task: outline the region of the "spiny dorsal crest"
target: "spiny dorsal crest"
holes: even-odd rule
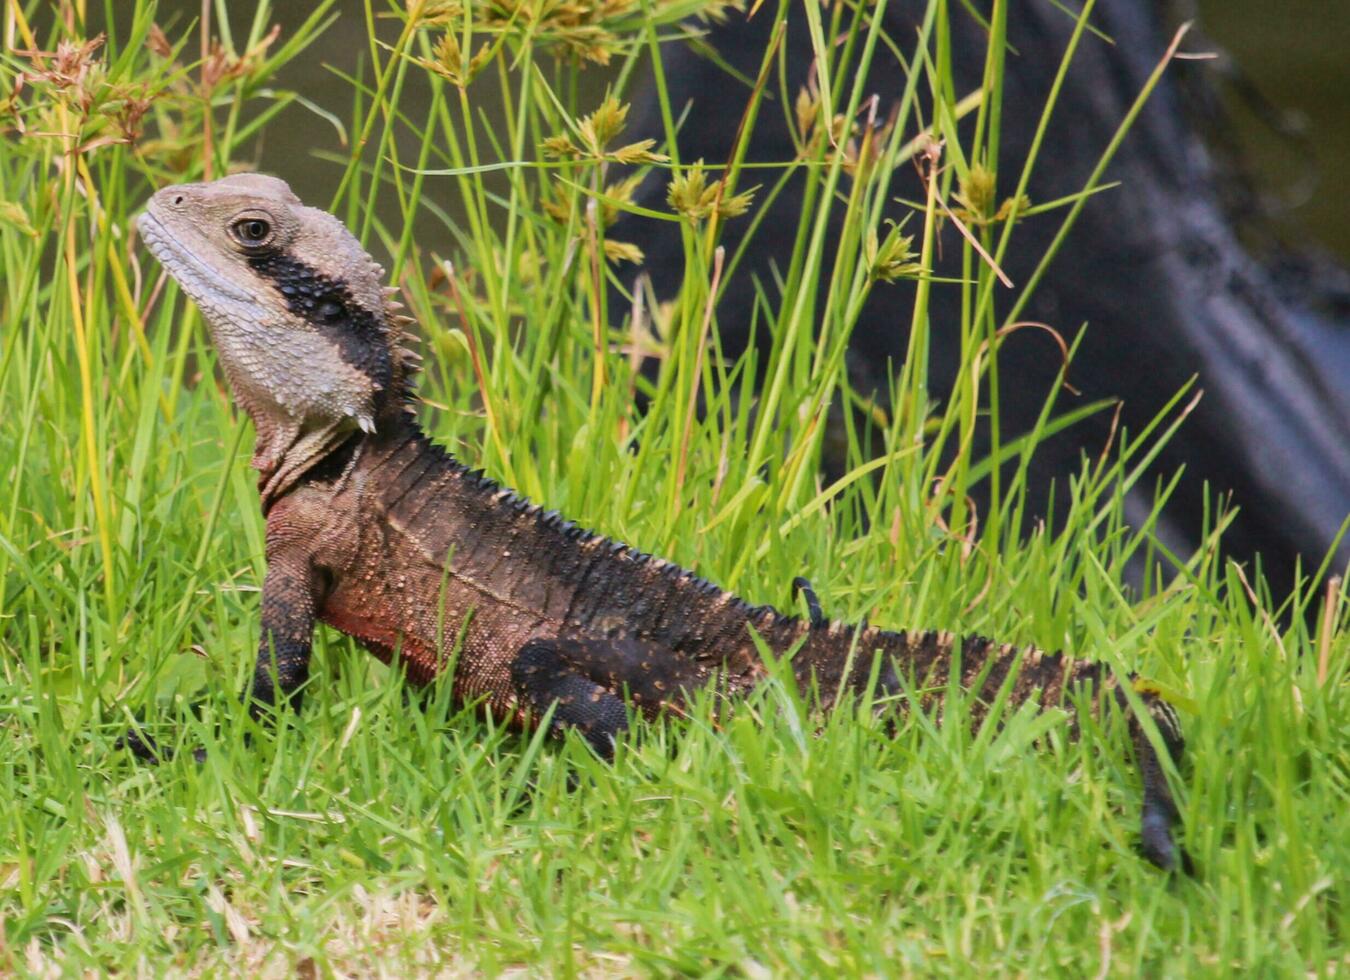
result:
[[[406,307],[398,298],[402,292],[398,286],[384,286],[383,290],[385,301],[385,318],[390,330],[390,342],[394,351],[398,374],[397,389],[401,392],[406,410],[411,414],[415,413],[414,379],[422,366],[423,359],[416,347],[421,339],[409,329],[417,322],[414,318],[402,312]],[[384,269],[376,264],[380,280],[384,277]]]

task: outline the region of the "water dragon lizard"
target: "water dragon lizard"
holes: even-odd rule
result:
[[[1165,751],[1179,761],[1183,744],[1175,713],[1147,688],[1127,696],[1128,683],[1101,663],[937,631],[901,632],[827,621],[808,583],[798,579],[810,612],[804,619],[744,601],[689,571],[548,513],[455,459],[426,436],[409,410],[416,358],[404,345],[406,323],[380,268],[337,217],[303,204],[282,180],[258,174],[236,174],[213,182],[167,186],[154,194],[138,223],[142,240],[203,312],[234,397],[254,423],[261,504],[267,523],[259,657],[245,696],[256,713],[273,706],[298,707],[309,673],[312,634],[318,621],[351,635],[385,662],[398,661],[412,684],[427,685],[453,664],[452,696],[526,729],[547,717],[555,730],[575,729],[605,758],[635,712],[650,716],[680,709],[690,691],[710,685],[729,704],[768,675],[759,644],[787,656],[794,681],[826,708],[871,686],[880,704],[904,704],[906,692],[922,690],[922,708],[936,710],[951,680],[970,690],[973,718],[1008,684],[1010,703],[1058,704],[1074,689],[1091,693],[1090,703],[1125,710],[1143,783],[1141,852],[1164,869],[1188,863],[1172,832],[1179,816],[1158,754],[1130,702],[1151,716]]]

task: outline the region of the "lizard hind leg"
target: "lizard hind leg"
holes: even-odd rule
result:
[[[628,727],[627,711],[623,701],[616,693],[590,677],[577,653],[576,643],[564,640],[534,639],[524,644],[512,662],[511,675],[518,697],[531,711],[541,715],[554,704],[553,729],[558,735],[567,728],[575,728],[601,758],[612,762],[616,740]]]
[[[540,714],[556,703],[553,719],[555,733],[570,727],[577,729],[602,758],[612,759],[615,739],[629,727],[625,699],[650,718],[666,709],[679,713],[683,694],[706,683],[709,677],[691,658],[659,643],[629,638],[591,639],[559,637],[532,639],[523,645],[512,663],[511,674],[516,693],[526,707]]]

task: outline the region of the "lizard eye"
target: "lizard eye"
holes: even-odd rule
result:
[[[230,234],[237,243],[245,249],[252,251],[266,247],[271,241],[273,237],[273,231],[271,223],[263,217],[252,215],[247,215],[235,220],[229,227]]]

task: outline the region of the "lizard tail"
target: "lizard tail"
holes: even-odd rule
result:
[[[973,725],[979,725],[1005,685],[1010,683],[1009,700],[1013,706],[1031,701],[1044,706],[1063,704],[1067,693],[1080,689],[1093,695],[1092,703],[1105,708],[1113,699],[1095,695],[1113,693],[1116,706],[1125,712],[1142,783],[1143,797],[1139,845],[1143,856],[1162,869],[1194,873],[1191,859],[1172,837],[1180,814],[1169,787],[1163,762],[1122,685],[1135,683],[1134,675],[1120,680],[1104,664],[1007,644],[1000,645],[975,635],[958,640],[950,634],[933,632],[907,634],[868,629],[860,646],[879,648],[887,661],[878,679],[879,693],[904,696],[900,675],[907,674],[913,679],[909,690],[920,692],[917,705],[928,712],[939,708],[953,671],[959,671],[959,685],[972,694],[967,713]],[[1161,747],[1174,765],[1180,765],[1185,748],[1180,722],[1170,704],[1155,692],[1135,687],[1135,701],[1152,720],[1161,738]],[[865,686],[869,671],[860,664],[849,687]]]

